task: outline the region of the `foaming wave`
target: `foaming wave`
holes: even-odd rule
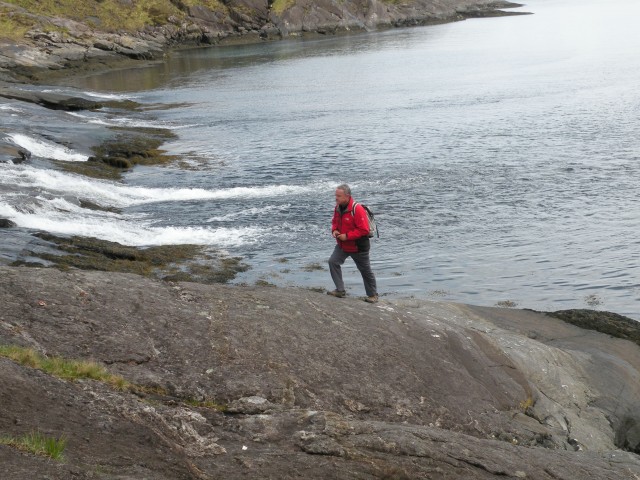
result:
[[[57,160],[68,161],[86,161],[88,156],[76,152],[66,147],[47,140],[19,133],[12,133],[7,135],[15,144],[29,151],[33,156]]]
[[[83,94],[91,97],[104,99],[109,100],[130,100],[136,96],[108,93],[101,93],[88,91],[84,91]]]
[[[161,188],[157,189],[137,187],[123,187],[121,194],[125,197],[125,201],[129,201],[131,205],[138,204],[171,201],[208,200],[217,200],[259,198],[270,197],[277,197],[307,192],[311,189],[305,186],[283,185],[270,185],[272,186],[254,187],[236,187],[227,189],[209,190],[197,188],[189,189],[173,189]]]
[[[206,220],[207,223],[216,222],[232,221],[236,219],[240,216],[252,216],[265,214],[270,212],[279,211],[285,211],[291,209],[291,204],[286,204],[282,205],[273,205],[262,207],[257,207],[242,209],[226,215],[220,216],[215,216],[210,218]]]
[[[220,247],[233,247],[258,242],[262,236],[269,233],[264,229],[250,226],[235,228],[169,227],[157,227],[134,217],[107,212],[99,212],[83,209],[57,199],[53,201],[41,201],[36,205],[31,205],[25,212],[0,200],[0,216],[10,219],[22,228],[47,231],[54,234],[93,237],[130,246],[144,246],[186,244],[209,245]]]
[[[17,112],[19,113],[22,112],[24,111],[20,109],[12,106],[10,105],[0,105],[0,110],[4,111]]]
[[[129,95],[110,93],[102,93],[90,91],[84,91],[80,93],[81,95],[108,100],[129,100],[136,97],[133,95]],[[78,96],[78,92],[73,90],[58,88],[59,89],[52,88],[47,89],[43,89],[42,92],[47,93],[59,94],[71,96],[73,95]]]
[[[152,203],[200,200],[217,200],[277,197],[311,192],[323,187],[317,183],[309,186],[285,185],[274,185],[255,187],[237,187],[225,189],[210,190],[199,188],[159,188],[135,187],[103,180],[95,180],[72,174],[51,170],[37,169],[29,166],[0,164],[0,185],[6,185],[13,188],[18,187],[31,188],[52,193],[62,194],[90,200],[102,206],[123,207]]]
[[[176,130],[184,128],[194,127],[198,124],[182,125],[176,125],[166,122],[157,122],[138,119],[119,117],[111,117],[107,119],[104,119],[81,114],[76,112],[64,112],[70,115],[79,118],[86,122],[93,124],[106,126],[119,127],[144,128],[163,128],[172,130]]]

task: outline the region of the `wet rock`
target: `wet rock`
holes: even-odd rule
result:
[[[9,161],[15,164],[19,164],[30,159],[32,154],[27,150],[9,143],[0,143],[0,161]]]
[[[551,312],[547,314],[582,328],[596,331],[610,335],[614,337],[626,339],[634,342],[640,346],[640,323],[627,317],[610,312],[581,309],[574,309]]]
[[[170,130],[149,128],[138,128],[127,133],[120,133],[115,136],[92,148],[95,154],[89,157],[87,162],[60,162],[60,167],[64,170],[97,178],[119,179],[123,171],[128,170],[139,164],[146,165],[164,164],[176,160],[175,156],[168,155],[160,147],[164,141],[175,136]],[[123,107],[123,102],[117,102],[118,106]]]
[[[12,228],[17,226],[18,225],[14,222],[10,220],[2,218],[0,218],[0,228]]]
[[[270,23],[261,27],[260,32],[260,36],[263,38],[272,38],[280,36],[280,30],[274,25]]]
[[[30,159],[31,157],[31,152],[22,148],[18,148],[18,157],[14,157],[13,162],[13,163],[18,164],[19,164]]]
[[[113,207],[105,207],[94,202],[90,200],[84,199],[79,199],[78,204],[81,208],[85,208],[91,210],[98,211],[102,211],[116,213],[121,213],[121,209]]]
[[[28,91],[10,87],[0,87],[0,96],[5,98],[19,100],[40,105],[50,109],[72,111],[99,109],[103,106],[98,102],[84,98],[59,94],[33,91]]]
[[[205,283],[224,283],[234,278],[236,274],[249,268],[239,258],[226,256],[221,253],[205,252],[202,247],[195,245],[173,245],[138,248],[98,239],[85,237],[62,237],[40,232],[33,235],[48,243],[51,248],[50,250],[22,252],[30,257],[44,260],[61,269],[76,268],[87,270],[95,270],[132,273],[159,278],[169,281],[199,281]],[[136,357],[135,353],[128,353],[129,358]],[[16,265],[23,264],[17,260]]]

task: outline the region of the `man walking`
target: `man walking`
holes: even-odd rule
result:
[[[347,257],[351,257],[354,261],[363,278],[366,295],[365,301],[375,304],[378,300],[376,281],[370,265],[369,252],[370,248],[369,231],[369,224],[366,212],[361,205],[357,204],[353,210],[354,200],[351,196],[351,191],[349,185],[343,184],[337,187],[335,193],[336,205],[332,222],[332,234],[337,243],[329,260],[330,273],[337,289],[326,293],[330,295],[341,298],[346,296],[341,267]]]

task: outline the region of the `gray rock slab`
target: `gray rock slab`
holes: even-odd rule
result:
[[[103,106],[98,102],[84,98],[60,94],[25,90],[14,87],[7,87],[0,86],[0,97],[17,100],[40,105],[50,109],[74,111],[83,110],[97,109]]]
[[[107,478],[442,478],[631,479],[640,474],[640,457],[630,451],[637,447],[638,373],[640,369],[640,349],[634,343],[581,329],[540,313],[411,300],[383,301],[373,306],[356,299],[339,299],[307,290],[159,282],[126,274],[0,266],[0,344],[22,345],[47,355],[96,360],[130,381],[163,392],[156,395],[119,392],[93,381],[66,382],[0,357],[0,402],[3,406],[0,429],[14,435],[37,427],[49,434],[65,434],[69,439],[66,467],[84,479],[97,469]],[[30,468],[45,475],[49,468],[38,457],[18,456],[8,447],[0,447],[0,458],[14,480]]]

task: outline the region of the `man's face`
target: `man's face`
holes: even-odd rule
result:
[[[337,205],[344,206],[348,205],[350,197],[350,196],[346,194],[343,190],[339,189],[336,189],[335,196]]]

